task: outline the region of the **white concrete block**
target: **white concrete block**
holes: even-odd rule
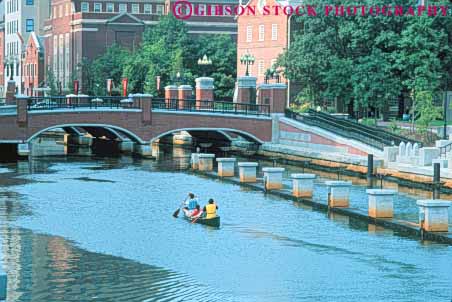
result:
[[[234,170],[236,158],[217,158],[216,160],[218,163],[218,176],[223,177],[230,177],[234,176]]]
[[[452,204],[452,202],[448,200],[434,200],[430,199],[428,200],[418,200],[417,204],[419,207],[420,215],[420,223],[422,222],[422,218],[424,218],[423,226],[424,230],[434,232],[448,232],[448,209]]]
[[[347,207],[349,206],[349,202],[350,188],[352,186],[352,182],[350,181],[327,181],[324,183],[328,186],[329,200],[329,206],[332,207]]]
[[[422,166],[428,166],[432,165],[433,158],[434,159],[439,158],[440,152],[439,148],[433,147],[423,147],[425,148],[421,148],[419,154],[419,162],[418,164]]]
[[[368,213],[370,217],[377,218],[393,218],[393,209],[394,197],[396,193],[396,190],[378,189],[368,189],[366,191],[368,195]]]
[[[239,162],[238,164],[239,170],[239,174],[240,182],[256,182],[256,172],[258,164],[259,163],[253,162]]]
[[[277,189],[281,189],[282,188],[282,184],[283,174],[285,170],[284,168],[274,167],[265,167],[262,169],[264,173],[264,184],[267,190]]]
[[[314,181],[317,175],[313,174],[304,173],[300,173],[298,174],[291,174],[293,188],[292,192],[293,196],[298,197],[306,197],[311,198],[313,194],[314,185]]]

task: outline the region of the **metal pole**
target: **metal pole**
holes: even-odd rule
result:
[[[444,117],[443,134],[443,139],[446,140],[447,140],[447,86],[444,92],[444,98],[443,111]]]
[[[372,187],[373,169],[373,154],[368,154],[368,162],[367,177],[368,187]]]
[[[439,199],[440,197],[440,192],[439,188],[440,182],[440,163],[434,163],[433,166],[434,170],[433,177],[433,199]]]

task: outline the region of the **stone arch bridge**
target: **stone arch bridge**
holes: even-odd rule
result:
[[[68,134],[79,135],[78,129],[82,129],[94,136],[112,138],[131,144],[134,151],[144,156],[151,156],[151,143],[156,140],[173,132],[184,130],[201,133],[212,131],[227,137],[227,133],[239,135],[249,140],[261,144],[272,140],[272,119],[269,106],[259,105],[228,103],[209,101],[183,104],[179,99],[175,107],[170,100],[154,98],[150,95],[139,94],[127,98],[129,99],[109,97],[95,99],[86,97],[67,97],[42,99],[23,96],[16,96],[16,105],[6,106],[0,106],[0,143],[18,144],[19,153],[26,154],[30,142],[44,132],[56,128],[63,128]]]

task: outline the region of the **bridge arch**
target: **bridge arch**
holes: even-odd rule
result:
[[[165,136],[171,134],[175,132],[186,131],[188,132],[193,131],[208,131],[217,132],[226,137],[224,132],[229,132],[238,134],[254,142],[259,144],[263,144],[265,142],[260,139],[251,133],[236,129],[230,128],[222,128],[198,127],[195,127],[191,128],[179,128],[170,130],[159,134],[151,139],[151,144]]]
[[[147,142],[137,135],[129,130],[124,128],[112,125],[106,124],[97,124],[87,123],[89,124],[81,123],[76,123],[72,124],[63,124],[53,125],[49,127],[41,129],[30,136],[26,141],[28,143],[30,142],[41,134],[47,131],[57,128],[67,128],[74,127],[87,128],[94,127],[106,129],[104,130],[111,133],[110,129],[111,129],[125,135],[131,140],[140,144],[146,144]]]

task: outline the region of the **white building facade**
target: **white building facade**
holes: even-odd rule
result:
[[[3,7],[5,18],[4,56],[5,60],[4,70],[5,84],[11,77],[15,81],[18,92],[23,92],[22,73],[22,54],[31,33],[34,32],[39,35],[43,32],[44,21],[49,17],[50,9],[50,0],[3,0]]]

